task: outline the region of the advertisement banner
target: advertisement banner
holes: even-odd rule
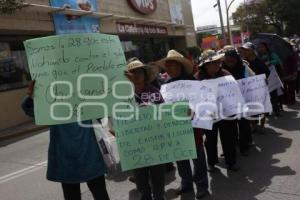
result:
[[[181,0],[168,0],[170,9],[171,18],[172,22],[177,24],[180,25],[184,25],[184,20],[182,10]]]
[[[99,32],[99,19],[94,17],[84,16],[78,16],[61,14],[57,13],[58,14],[53,14],[54,25],[55,25],[56,34],[61,34],[82,33],[92,33]],[[97,11],[97,5],[96,0],[50,0],[51,6],[56,7],[64,7],[66,8],[79,10],[86,11]]]

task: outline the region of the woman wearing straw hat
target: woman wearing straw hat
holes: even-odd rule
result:
[[[177,162],[178,170],[179,174],[181,178],[181,187],[177,190],[176,194],[179,195],[189,192],[193,191],[193,179],[197,187],[197,191],[196,198],[199,199],[209,194],[208,189],[208,181],[206,159],[203,144],[201,129],[194,129],[194,132],[197,149],[197,157],[199,158],[193,160],[194,166],[194,176],[192,175],[192,171],[191,166],[189,160],[179,161]],[[196,80],[193,76],[193,64],[181,54],[174,50],[170,50],[167,55],[167,57],[157,62],[158,65],[167,72],[170,78],[167,82],[168,83],[180,80]]]
[[[150,83],[155,79],[159,72],[157,67],[153,65],[149,66],[144,64],[139,60],[135,58],[130,60],[128,64],[126,69],[125,74],[128,78],[134,85],[136,102],[140,105],[159,104],[164,102],[164,101],[158,89],[151,85]],[[154,166],[146,167],[133,170],[134,177],[138,191],[142,194],[141,200],[164,200],[165,190],[164,192],[165,180],[165,165],[158,165]],[[149,185],[151,181],[151,186]]]
[[[207,153],[209,170],[211,172],[215,172],[216,168],[215,166],[218,162],[218,155],[217,146],[218,136],[218,132],[220,132],[220,136],[221,142],[223,149],[225,160],[229,170],[233,171],[237,171],[240,169],[236,165],[236,139],[237,125],[232,121],[225,120],[221,120],[213,125],[213,130],[205,130],[206,139],[205,144],[206,149]],[[224,55],[220,55],[212,50],[208,50],[202,54],[202,61],[199,66],[200,68],[199,72],[196,76],[198,80],[214,79],[225,76],[232,75],[229,72],[221,68],[221,61]]]

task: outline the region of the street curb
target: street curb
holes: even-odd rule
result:
[[[35,127],[27,129],[25,129],[14,132],[2,135],[0,135],[0,142],[1,142],[12,139],[16,138],[20,136],[25,136],[30,133],[39,131],[43,130],[47,130],[49,128],[46,126],[35,126]]]

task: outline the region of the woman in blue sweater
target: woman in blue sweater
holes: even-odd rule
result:
[[[95,200],[110,200],[106,188],[105,179],[104,175],[106,171],[106,167],[96,140],[93,128],[86,128],[82,127],[77,123],[68,123],[70,124],[54,125],[50,126],[50,142],[48,152],[48,161],[47,178],[48,180],[61,183],[65,200],[81,200],[80,183],[86,182]],[[32,98],[34,91],[34,82],[32,82],[29,87],[28,92],[28,96],[23,100],[22,107],[26,114],[34,118],[34,102]],[[91,121],[85,121],[84,124],[91,124]]]

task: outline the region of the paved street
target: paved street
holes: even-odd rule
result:
[[[237,173],[228,173],[224,168],[223,161],[219,166],[221,171],[210,177],[210,189],[213,195],[205,199],[223,200],[300,200],[300,146],[300,103],[296,104],[298,105],[287,108],[281,119],[270,119],[268,124],[267,133],[264,135],[254,135],[256,146],[252,149],[249,158],[239,157],[239,163],[241,167],[241,171]],[[0,156],[1,167],[0,168],[0,188],[1,200],[58,200],[62,199],[62,192],[59,184],[50,182],[45,180],[48,137],[48,131],[40,134],[6,146],[1,147]],[[120,174],[107,177],[107,187],[112,200],[135,200],[138,196],[134,184],[127,181],[128,174]],[[166,191],[167,195],[167,199],[180,199],[174,195],[174,190],[179,184],[178,176],[174,173],[168,175],[167,186]],[[82,188],[83,200],[92,200],[91,196],[86,187],[83,183]],[[182,200],[187,200],[194,199],[193,194],[181,197]]]

